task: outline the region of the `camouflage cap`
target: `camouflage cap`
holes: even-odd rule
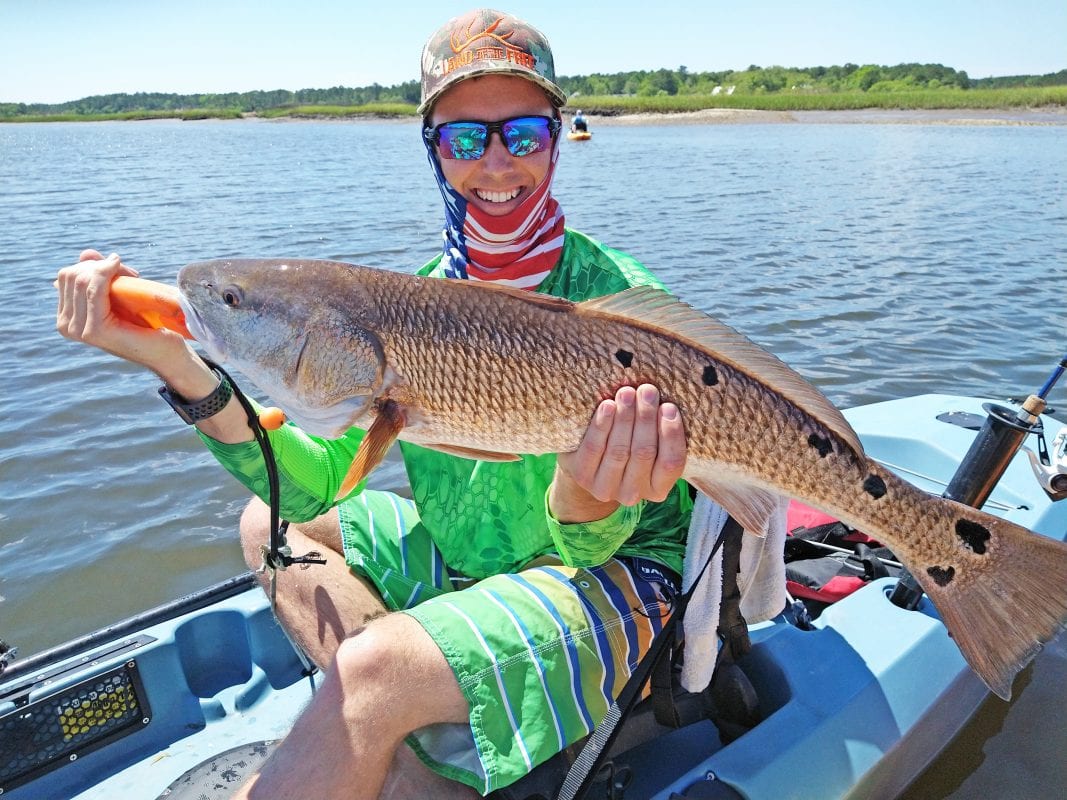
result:
[[[528,79],[541,87],[558,108],[566,104],[566,94],[555,82],[555,72],[551,49],[546,37],[530,24],[512,15],[490,9],[477,9],[449,20],[430,37],[423,51],[421,69],[421,101],[417,113],[425,116],[442,93],[455,83],[471,77],[487,74],[512,74]]]

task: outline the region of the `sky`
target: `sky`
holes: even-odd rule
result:
[[[420,51],[430,33],[444,21],[475,6],[469,2],[401,0],[0,0],[0,102],[57,103],[97,94],[147,92],[194,93],[398,84],[418,77]],[[1067,0],[709,0],[686,2],[671,0],[543,0],[522,3],[514,1],[494,5],[536,24],[551,40],[559,75],[577,75],[685,66],[691,72],[746,69],[749,65],[798,67],[854,64],[938,63],[967,72],[971,78],[1023,74],[1045,74],[1067,68]]]

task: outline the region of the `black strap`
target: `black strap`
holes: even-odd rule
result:
[[[676,597],[674,612],[657,635],[600,724],[596,727],[569,770],[558,795],[558,800],[580,800],[585,797],[624,721],[640,697],[644,687],[662,660],[670,667],[670,654],[676,639],[676,635],[694,590],[703,577],[715,554],[723,544],[729,531],[742,529],[732,518],[728,518],[707,559],[689,590]]]
[[[270,529],[269,548],[265,558],[268,567],[283,569],[294,564],[305,565],[327,563],[318,552],[314,551],[302,556],[292,556],[287,546],[285,536],[289,522],[280,518],[280,491],[277,464],[269,438],[259,421],[258,416],[250,401],[225,369],[211,359],[201,356],[202,360],[226,382],[232,387],[232,392],[245,412],[248,424],[263,455],[268,482],[270,519]]]
[[[674,653],[676,649],[677,638],[674,634],[678,629],[673,626],[671,640],[666,645],[666,655],[656,660],[650,679],[651,704],[656,722],[663,726],[675,729],[683,726],[682,716],[675,701],[674,692]]]
[[[648,651],[639,663],[616,700],[611,706],[601,723],[596,727],[569,770],[558,795],[558,800],[579,800],[585,796],[595,777],[599,772],[605,757],[620,728],[622,722],[636,703],[657,662],[668,652],[674,637],[673,633],[677,623],[680,608],[668,621],[653,640]]]
[[[740,570],[740,557],[743,529],[733,518],[729,516],[721,533],[723,540],[722,587],[719,613],[718,634],[723,644],[716,658],[715,671],[724,664],[729,663],[748,653],[751,647],[748,637],[748,626],[740,610],[740,590],[737,578]],[[677,729],[688,723],[679,710],[675,700],[673,659],[662,658],[657,663],[651,678],[651,703],[655,719],[660,725]]]
[[[280,518],[280,487],[276,460],[270,440],[251,402],[228,373],[217,363],[201,355],[202,360],[231,385],[233,394],[245,412],[248,424],[263,456],[268,480],[270,524],[269,548],[265,551],[264,566],[270,569],[269,597],[272,611],[277,620],[276,597],[276,570],[296,564],[305,569],[312,564],[326,564],[319,551],[312,551],[304,555],[293,557],[285,539],[289,521]],[[304,667],[302,675],[308,677],[312,696],[317,691],[313,676],[317,670],[303,649],[293,638],[279,620],[280,628]]]
[[[747,624],[740,610],[741,595],[737,577],[740,571],[741,546],[744,533],[742,528],[731,516],[723,528],[723,586],[720,610],[719,633],[723,643],[719,659],[720,663],[724,658],[733,661],[747,654],[751,648]]]

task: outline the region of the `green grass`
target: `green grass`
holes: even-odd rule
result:
[[[267,109],[256,112],[257,116],[268,118],[290,117],[305,118],[318,118],[325,117],[336,118],[370,116],[374,117],[391,116],[415,116],[415,106],[403,103],[371,103],[357,106],[342,106],[308,105]]]
[[[239,119],[242,113],[237,109],[188,109],[169,111],[129,111],[125,112],[84,114],[76,113],[29,115],[0,115],[0,122],[53,122],[118,121],[166,119],[191,120],[214,119]]]
[[[575,108],[579,103],[586,114],[615,115],[633,113],[664,113],[694,111],[713,108],[785,111],[818,110],[902,109],[914,110],[929,109],[992,109],[1067,106],[1067,87],[974,90],[927,90],[888,92],[813,93],[785,92],[770,94],[623,96],[584,96],[572,99],[570,105]]]
[[[668,113],[720,108],[780,111],[890,109],[918,110],[947,109],[1011,109],[1067,106],[1067,86],[1040,88],[977,89],[965,90],[951,89],[825,93],[784,91],[772,94],[618,96],[583,96],[571,98],[570,108],[580,107],[590,114],[611,116],[638,113]],[[254,115],[265,118],[316,118],[415,117],[415,105],[403,103],[370,103],[350,106],[302,105],[257,110]],[[136,111],[106,114],[0,115],[0,122],[88,121],[166,119],[236,119],[242,116],[240,109],[189,109],[177,111]]]

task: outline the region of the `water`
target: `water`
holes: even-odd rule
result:
[[[57,336],[53,276],[85,247],[119,252],[147,278],[171,281],[182,263],[217,256],[296,256],[332,258],[406,271],[423,264],[436,250],[442,211],[413,123],[181,122],[0,125],[0,268],[3,383],[0,392],[0,636],[29,654],[244,570],[234,530],[246,494],[204,451],[196,438],[155,395],[154,376]],[[1015,397],[1035,390],[1067,347],[1064,301],[1067,284],[1067,126],[747,124],[743,125],[605,127],[588,143],[566,143],[555,189],[572,225],[633,254],[654,269],[681,297],[742,330],[789,362],[843,407],[929,391]],[[1025,674],[1023,691],[1010,708],[993,700],[910,798],[1044,797],[1056,795],[1066,783],[1067,646],[1060,640]],[[394,461],[373,476],[378,487],[403,488],[403,472]],[[1067,406],[1062,385],[1051,400]]]

